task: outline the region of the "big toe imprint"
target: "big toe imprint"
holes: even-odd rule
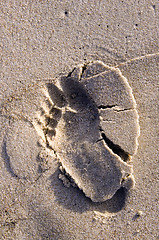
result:
[[[135,100],[133,96],[132,91],[126,79],[122,75],[119,69],[106,66],[102,62],[96,61],[84,66],[77,67],[73,72],[66,77],[61,78],[57,85],[50,83],[47,85],[49,98],[51,102],[50,111],[53,105],[60,113],[60,118],[58,118],[56,126],[48,128],[48,124],[43,124],[44,133],[46,141],[56,152],[61,163],[68,175],[70,175],[80,189],[82,189],[86,196],[95,202],[105,201],[113,196],[117,190],[123,186],[129,188],[133,186],[134,180],[132,173],[133,172],[131,158],[136,153],[137,147],[137,139],[139,135],[138,113],[137,113]],[[53,131],[57,134],[48,135],[48,131]]]

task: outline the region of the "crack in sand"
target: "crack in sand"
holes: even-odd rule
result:
[[[103,130],[99,130],[101,131],[102,140],[104,140],[108,147],[116,154],[125,162],[129,162],[130,160],[130,154],[126,152],[118,145],[113,143],[105,134]]]
[[[102,105],[98,106],[98,109],[103,110],[108,109],[112,109],[114,111],[118,112],[127,111],[134,110],[134,108],[122,108],[116,105],[109,105],[103,106],[105,105]]]
[[[97,109],[108,109],[113,108],[117,105],[109,105],[103,106],[105,105],[101,105],[97,107],[99,108]]]

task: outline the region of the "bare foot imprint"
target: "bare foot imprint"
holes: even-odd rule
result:
[[[66,178],[61,173],[59,176],[68,187],[69,183],[68,178],[83,191],[85,195],[95,202],[101,202],[111,198],[121,187],[131,188],[134,184],[133,170],[132,165],[132,156],[136,153],[137,147],[137,139],[139,135],[138,113],[137,113],[135,100],[133,96],[132,91],[127,81],[118,68],[108,67],[98,60],[85,65],[77,67],[67,77],[63,77],[54,84],[48,83],[44,92],[47,98],[46,102],[41,111],[34,125],[40,135],[45,146],[51,148],[56,154],[61,164],[61,170],[65,173]]]

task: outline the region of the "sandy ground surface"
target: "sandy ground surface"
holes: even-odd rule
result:
[[[78,1],[10,1],[1,1],[0,5],[1,17],[1,68],[0,91],[1,100],[0,119],[1,128],[0,139],[1,146],[0,169],[0,239],[59,239],[63,240],[70,239],[96,239],[100,240],[119,239],[159,239],[158,224],[158,110],[159,48],[158,32],[159,20],[159,6],[158,1]],[[59,178],[58,161],[48,156],[48,164],[44,172],[40,172],[37,156],[41,148],[37,143],[39,138],[32,124],[33,119],[42,99],[41,89],[49,79],[54,79],[67,74],[77,65],[92,60],[99,60],[110,66],[119,68],[128,81],[133,91],[140,120],[140,128],[139,147],[137,153],[133,159],[134,173],[136,185],[128,194],[120,190],[112,199],[102,203],[93,203],[77,188],[65,188]]]

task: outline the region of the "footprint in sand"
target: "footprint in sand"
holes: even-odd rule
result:
[[[133,96],[132,91],[127,81],[118,68],[109,67],[98,61],[97,61],[75,68],[67,77],[63,77],[55,83],[48,83],[44,91],[47,100],[43,105],[40,113],[36,119],[34,125],[40,135],[45,146],[51,148],[56,154],[67,177],[69,176],[82,191],[94,202],[100,202],[112,198],[116,191],[122,187],[131,188],[134,184],[132,161],[132,156],[136,153],[137,147],[137,139],[139,135],[138,113],[137,113],[135,100]]]

